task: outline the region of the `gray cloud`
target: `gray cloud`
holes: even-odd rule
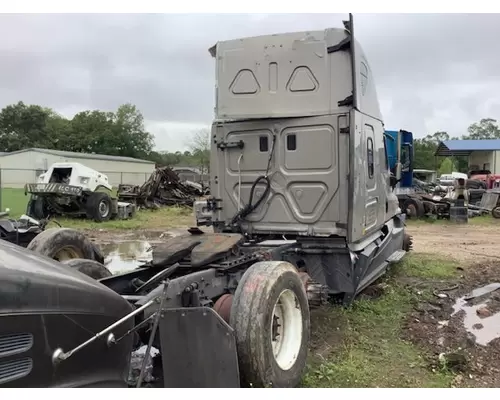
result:
[[[214,62],[206,50],[219,40],[263,34],[339,26],[346,15],[319,14],[199,15],[117,15],[9,15],[0,15],[0,34],[4,39],[0,44],[0,86],[0,107],[20,100],[52,107],[62,112],[93,108],[110,110],[125,102],[132,102],[140,108],[156,136],[158,148],[182,148],[188,131],[210,123],[213,116],[214,98]],[[387,127],[411,129],[419,136],[445,129],[455,136],[465,133],[468,125],[484,117],[496,117],[500,111],[500,101],[496,101],[500,86],[500,56],[496,50],[500,31],[500,16],[496,14],[428,14],[422,15],[362,14],[356,16],[356,35],[367,53],[373,70]]]

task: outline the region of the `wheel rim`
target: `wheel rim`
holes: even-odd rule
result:
[[[53,259],[54,259],[61,262],[67,260],[78,258],[84,258],[80,251],[76,248],[71,246],[67,246],[62,248],[54,254]]]
[[[297,297],[293,291],[286,289],[280,295],[274,307],[271,320],[271,340],[274,359],[278,365],[283,370],[288,370],[295,364],[301,347],[303,333],[302,328],[302,312],[300,304]]]
[[[417,212],[416,209],[415,205],[411,204],[407,206],[407,212],[408,216],[412,217],[416,217]]]
[[[106,201],[102,200],[99,204],[98,209],[99,207],[99,212],[102,218],[103,217],[107,217],[107,216],[109,212],[109,207]]]

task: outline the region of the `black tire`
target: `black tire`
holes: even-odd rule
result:
[[[88,259],[93,260],[95,253],[93,243],[82,233],[76,230],[65,228],[51,228],[42,232],[31,241],[27,247],[28,250],[34,251],[45,256],[61,262],[68,259]]]
[[[418,199],[414,198],[409,198],[404,201],[403,206],[403,210],[401,211],[405,212],[409,219],[414,219],[423,217],[425,214],[425,208],[423,202]]]
[[[275,387],[288,388],[297,386],[302,378],[306,365],[310,332],[310,314],[306,292],[303,284],[294,266],[289,263],[281,261],[269,261],[255,263],[244,274],[235,292],[231,310],[230,324],[235,330],[239,360],[241,380],[244,385],[255,387]],[[274,329],[284,326],[281,337],[286,339],[282,345],[287,345],[294,357],[289,361],[290,367],[280,367],[273,353],[272,340]],[[281,310],[284,315],[291,316],[288,321],[284,318],[275,318],[274,310],[278,300],[283,297]],[[294,341],[291,332],[296,333],[300,327],[302,334]],[[285,324],[278,325],[281,319],[285,319]],[[295,300],[294,307],[291,306],[291,297]],[[298,312],[296,304],[300,305]],[[278,322],[274,327],[272,322]]]
[[[407,252],[411,251],[413,248],[413,240],[412,236],[405,232],[404,234],[403,245],[403,250],[405,250]]]
[[[104,263],[105,258],[100,249],[95,243],[91,242],[94,252],[94,254],[93,259],[99,263],[101,264],[105,264]]]
[[[112,276],[112,273],[102,264],[94,260],[82,259],[70,259],[68,260],[64,260],[63,263],[94,279],[98,280],[107,277]]]
[[[493,218],[498,219],[500,219],[500,206],[499,206],[492,208],[492,214]]]
[[[35,219],[40,220],[47,218],[49,215],[48,208],[46,200],[42,197],[34,197],[32,196],[29,201],[27,207],[26,214],[31,217]]]
[[[474,203],[480,202],[486,190],[482,189],[470,189],[468,190],[469,194],[469,203],[475,204]]]
[[[102,222],[107,221],[111,218],[112,214],[112,200],[108,193],[102,192],[94,192],[89,195],[87,200],[86,207],[86,214],[88,218],[93,220],[97,222]]]

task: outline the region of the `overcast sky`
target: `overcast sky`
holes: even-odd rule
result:
[[[69,117],[79,111],[89,109],[114,110],[121,104],[129,101],[139,107],[147,122],[148,129],[155,134],[157,149],[174,151],[183,149],[192,131],[209,125],[213,117],[215,67],[207,49],[219,40],[273,33],[340,27],[346,15],[323,14],[175,15],[171,14],[87,15],[79,14],[12,15],[2,14],[0,18],[0,107],[19,101],[47,106]],[[486,117],[500,118],[500,15],[496,14],[363,14],[357,14],[355,18],[357,37],[366,52],[373,71],[386,128],[411,130],[419,137],[442,129],[456,136],[465,133],[470,124]]]

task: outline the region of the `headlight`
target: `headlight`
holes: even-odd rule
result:
[[[82,177],[81,176],[80,181],[83,184],[87,184],[89,182],[90,178],[88,177]]]

